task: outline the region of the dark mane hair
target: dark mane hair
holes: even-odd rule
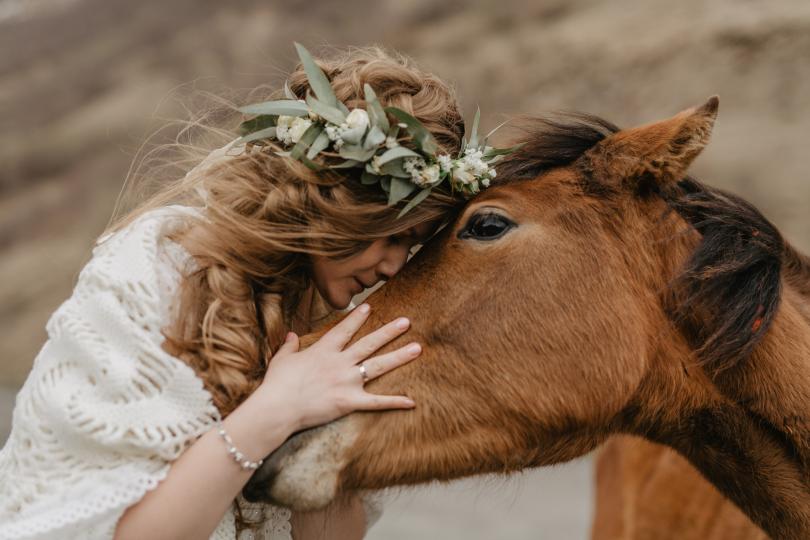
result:
[[[544,116],[523,116],[517,118],[513,129],[519,134],[516,141],[524,145],[516,152],[509,155],[497,165],[499,181],[534,178],[547,170],[572,164],[597,143],[620,130],[618,126],[596,116],[584,113],[564,111]]]
[[[668,303],[668,314],[691,343],[702,363],[713,372],[725,369],[745,360],[770,326],[779,304],[781,293],[781,268],[786,245],[779,231],[751,204],[736,196],[706,185],[691,177],[686,177],[670,192],[656,192],[662,199],[702,236],[701,241],[666,293],[674,300]],[[572,112],[564,112],[545,117],[522,117],[518,123],[521,135],[517,140],[525,145],[498,165],[499,181],[505,182],[534,178],[551,169],[571,165],[598,143],[619,130],[617,126],[596,116]],[[601,190],[585,189],[589,194],[598,196]]]
[[[674,193],[663,196],[667,203],[703,237],[672,286],[675,296],[670,315],[690,340],[704,364],[715,372],[729,368],[746,359],[770,326],[781,299],[781,272],[785,243],[779,231],[751,204],[737,196],[703,184],[688,176],[680,182]]]

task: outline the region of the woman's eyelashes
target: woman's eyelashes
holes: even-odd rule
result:
[[[412,236],[402,235],[395,235],[389,237],[389,246],[394,247],[399,247],[403,246],[407,247],[410,252],[415,244],[415,240]]]

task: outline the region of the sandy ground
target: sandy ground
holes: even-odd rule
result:
[[[7,439],[11,424],[11,414],[13,409],[14,399],[16,392],[10,388],[0,387],[0,440],[4,441]]]
[[[562,466],[531,471],[508,478],[487,477],[419,488],[413,488],[385,495],[385,512],[366,537],[370,540],[440,539],[445,540],[530,540],[550,539],[571,540],[587,539],[592,509],[592,459],[585,458]],[[0,441],[6,440],[10,426],[15,393],[12,389],[0,387]]]
[[[588,538],[592,509],[592,459],[583,458],[562,466],[534,470],[512,478],[489,478],[468,480],[416,489],[404,492],[387,502],[383,516],[367,535],[369,540],[438,539],[447,540],[530,540],[578,540]]]

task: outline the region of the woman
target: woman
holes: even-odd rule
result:
[[[374,48],[355,50],[317,63],[299,46],[302,63],[289,77],[286,100],[259,104],[257,116],[242,125],[245,136],[215,152],[179,181],[162,189],[99,239],[71,297],[48,320],[48,338],[16,402],[11,436],[0,454],[0,538],[255,538],[362,537],[366,528],[362,505],[351,502],[325,513],[291,516],[287,509],[247,504],[238,494],[260,462],[294,432],[330,421],[355,410],[409,409],[415,404],[404,396],[377,396],[363,391],[364,383],[419,356],[419,343],[410,343],[389,353],[374,355],[379,348],[407,331],[409,321],[399,318],[348,345],[371,309],[363,303],[312,346],[300,352],[297,338],[330,311],[347,308],[353,296],[400,271],[413,247],[423,242],[454,214],[467,196],[494,177],[482,147],[471,143],[464,159],[450,160],[461,149],[464,127],[452,88],[405,59]]]

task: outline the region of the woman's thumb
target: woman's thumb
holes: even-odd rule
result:
[[[299,348],[299,339],[296,333],[292,332],[288,332],[284,342],[281,347],[277,350],[276,355],[297,352]]]

